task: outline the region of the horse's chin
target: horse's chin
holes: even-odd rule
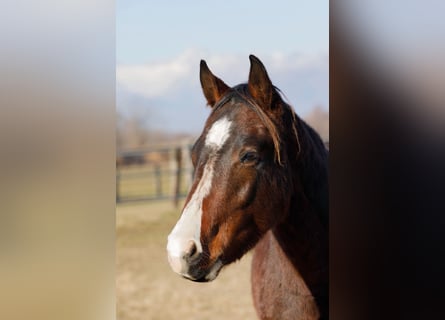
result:
[[[208,270],[201,275],[201,273],[198,277],[194,277],[188,274],[183,274],[182,276],[187,279],[196,282],[210,282],[216,279],[219,273],[224,265],[221,260],[218,259]]]

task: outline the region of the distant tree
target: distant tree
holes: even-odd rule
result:
[[[125,146],[125,139],[124,135],[123,124],[125,120],[123,116],[118,111],[116,114],[116,149],[119,150],[123,149]]]
[[[320,106],[316,106],[304,117],[305,121],[315,129],[320,135],[324,142],[329,141],[329,112],[325,110],[321,107]]]
[[[146,123],[145,119],[139,115],[124,116],[117,112],[116,127],[116,145],[118,150],[127,149],[132,149],[141,147],[147,144],[150,135]]]

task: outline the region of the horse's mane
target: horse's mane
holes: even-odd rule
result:
[[[328,151],[320,137],[316,131],[301,119],[299,119],[299,130],[304,138],[303,140],[305,144],[304,153],[300,158],[301,166],[301,177],[305,191],[305,194],[317,210],[321,221],[325,227],[327,227],[329,218],[328,179]]]

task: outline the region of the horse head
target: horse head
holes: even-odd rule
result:
[[[203,92],[208,104],[212,109],[201,134],[192,149],[192,160],[195,170],[194,180],[187,198],[179,220],[168,237],[167,251],[170,265],[175,272],[190,280],[203,282],[215,279],[222,267],[239,259],[256,244],[265,233],[283,220],[289,205],[292,185],[287,160],[289,156],[288,151],[282,146],[286,139],[284,130],[285,122],[293,122],[289,109],[272,83],[264,66],[259,59],[251,55],[250,59],[251,65],[247,84],[230,87],[210,71],[205,61],[200,62],[200,79]]]

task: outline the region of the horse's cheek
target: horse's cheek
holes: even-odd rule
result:
[[[256,199],[256,178],[255,174],[247,172],[243,172],[242,170],[234,170],[231,174],[231,180],[232,182],[227,193],[228,197],[226,202],[231,206],[236,206],[235,210],[242,209],[246,209],[254,203]]]

